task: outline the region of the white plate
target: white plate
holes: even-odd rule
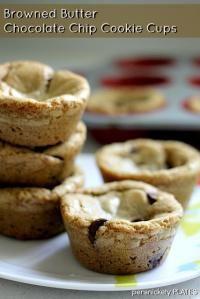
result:
[[[0,237],[0,277],[16,281],[38,285],[58,288],[84,290],[109,291],[114,291],[160,287],[185,281],[196,277],[200,275],[200,188],[197,187],[195,191],[189,208],[175,238],[172,248],[166,261],[159,267],[151,271],[135,275],[121,276],[117,276],[100,274],[84,269],[74,258],[71,251],[69,241],[66,234],[61,235],[45,241],[18,241],[4,237]],[[81,155],[78,161],[85,171],[86,177],[86,184],[92,186],[97,185],[101,182],[101,178],[95,166],[93,158],[89,155]]]

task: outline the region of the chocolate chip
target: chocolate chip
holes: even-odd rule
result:
[[[150,205],[153,205],[157,200],[157,194],[156,193],[148,192],[147,194],[147,198]]]
[[[164,254],[159,255],[158,257],[158,255],[153,258],[150,260],[149,261],[149,262],[151,269],[154,268],[159,265],[162,259]]]
[[[131,222],[136,222],[145,221],[142,219],[138,219],[140,218],[131,220]]]
[[[49,78],[46,83],[46,90],[49,90],[51,83],[53,78]]]
[[[115,105],[119,107],[122,106],[124,106],[124,102],[125,104],[124,99],[117,99],[119,100],[115,101]]]
[[[137,153],[139,149],[138,148],[138,147],[134,145],[134,147],[133,145],[129,152],[131,154]]]
[[[169,169],[173,168],[173,167],[170,161],[166,161],[165,164],[167,169]]]
[[[136,256],[132,256],[134,257],[130,256],[130,258],[133,262],[134,261],[138,258]]]
[[[98,219],[92,222],[89,227],[88,230],[88,237],[91,243],[94,244],[97,230],[102,226],[104,225],[104,223],[108,221],[108,220],[101,218],[102,219]]]
[[[57,155],[53,155],[53,157],[58,159],[64,161],[64,158]]]

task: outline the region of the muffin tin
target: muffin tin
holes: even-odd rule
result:
[[[166,105],[161,109],[146,113],[121,115],[117,117],[88,112],[84,113],[84,119],[90,129],[106,129],[116,128],[120,130],[131,130],[129,129],[144,130],[148,129],[157,130],[196,130],[200,129],[200,115],[196,113],[192,113],[187,108],[186,102],[191,96],[200,94],[200,59],[197,57],[173,57],[155,56],[145,57],[141,56],[139,57],[123,57],[109,61],[95,69],[85,70],[85,74],[89,81],[93,90],[101,88],[119,88],[123,86],[139,87],[148,86],[159,89],[164,93],[166,100]]]

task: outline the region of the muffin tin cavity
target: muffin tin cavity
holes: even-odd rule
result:
[[[189,78],[189,80],[190,84],[196,87],[200,87],[200,76],[196,75],[198,76],[193,76]]]
[[[141,86],[155,86],[164,84],[169,83],[169,78],[165,76],[159,75],[161,76],[145,75],[120,75],[116,76],[106,76],[101,79],[101,82],[103,86],[110,87],[114,87]]]
[[[166,67],[171,66],[175,64],[175,60],[173,58],[167,57],[154,57],[150,56],[150,57],[126,58],[119,59],[116,63],[119,66],[123,68],[133,68],[137,67],[142,68],[147,68],[162,67]]]
[[[200,67],[200,57],[193,59],[193,62],[195,66]]]
[[[199,122],[198,115],[194,113],[190,113],[190,109],[185,109],[184,104],[185,99],[197,95],[200,85],[200,77],[198,73],[197,65],[200,65],[197,58],[195,65],[193,57],[175,56],[164,56],[158,55],[142,56],[128,56],[116,58],[85,72],[92,88],[92,94],[99,90],[109,89],[121,90],[122,87],[134,89],[135,88],[158,88],[163,95],[165,100],[165,105],[158,109],[152,109],[150,114],[144,114],[138,111],[135,113],[119,113],[116,115],[101,113],[94,113],[96,111],[86,110],[84,117],[88,127],[94,134],[95,138],[102,142],[110,142],[109,138],[113,139],[110,141],[117,141],[122,140],[120,130],[125,134],[134,136],[136,131],[136,135],[143,136],[144,130],[149,130],[149,136],[154,136],[151,132],[156,130],[163,131],[163,136],[165,136],[165,131],[171,130],[175,136],[174,129],[180,133],[180,140],[185,140],[181,133],[182,129],[190,131],[199,129]],[[104,138],[107,129],[110,136],[110,131],[115,129],[114,133],[115,137]],[[103,108],[104,99],[99,100]],[[103,132],[101,137],[99,132]],[[177,137],[172,139],[178,139]]]

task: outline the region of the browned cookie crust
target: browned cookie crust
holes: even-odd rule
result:
[[[61,198],[61,210],[64,223],[69,236],[75,257],[86,267],[90,269],[98,272],[114,274],[130,274],[149,270],[159,265],[166,257],[171,245],[177,226],[182,215],[182,207],[175,199],[173,195],[162,192],[152,186],[141,182],[129,181],[122,181],[105,184],[101,187],[97,188],[87,189],[81,193],[67,194]]]
[[[148,139],[138,139],[121,143],[117,143],[105,146],[97,152],[96,156],[98,165],[101,171],[105,181],[112,181],[130,179],[141,181],[151,184],[165,191],[173,194],[181,203],[185,207],[189,200],[200,172],[200,157],[199,152],[190,146],[181,142],[175,141],[156,141]]]
[[[60,184],[52,189],[40,188],[33,187],[21,188],[17,187],[13,188],[2,188],[0,191],[0,234],[19,239],[27,240],[48,238],[57,234],[61,233],[64,229],[60,213],[60,199],[64,194],[79,191],[77,190],[83,186],[83,176],[81,171],[77,168],[75,168],[74,173]]]
[[[24,147],[14,146],[4,142],[0,142],[0,184],[4,186],[9,185],[19,186],[19,185],[39,187],[58,185],[63,179],[72,174],[74,165],[75,158],[80,151],[86,138],[86,128],[84,124],[80,122],[77,127],[74,133],[70,136],[68,140],[60,144],[54,146],[43,148],[29,149]]]
[[[94,92],[89,99],[87,107],[87,111],[95,113],[101,113],[109,115],[114,115],[134,113],[150,112],[161,107],[165,104],[165,99],[161,92],[155,89],[149,88],[122,88],[118,89],[105,89]]]
[[[15,61],[17,62],[6,63],[0,66],[0,139],[18,145],[30,147],[54,145],[60,142],[64,142],[72,133],[75,129],[79,121],[87,103],[87,99],[89,95],[89,86],[86,80],[82,77],[71,72],[63,70],[55,71],[48,66],[38,62],[28,61]]]
[[[200,113],[200,96],[198,95],[199,96],[194,96],[189,99],[186,103],[186,107],[193,112],[198,113]]]

